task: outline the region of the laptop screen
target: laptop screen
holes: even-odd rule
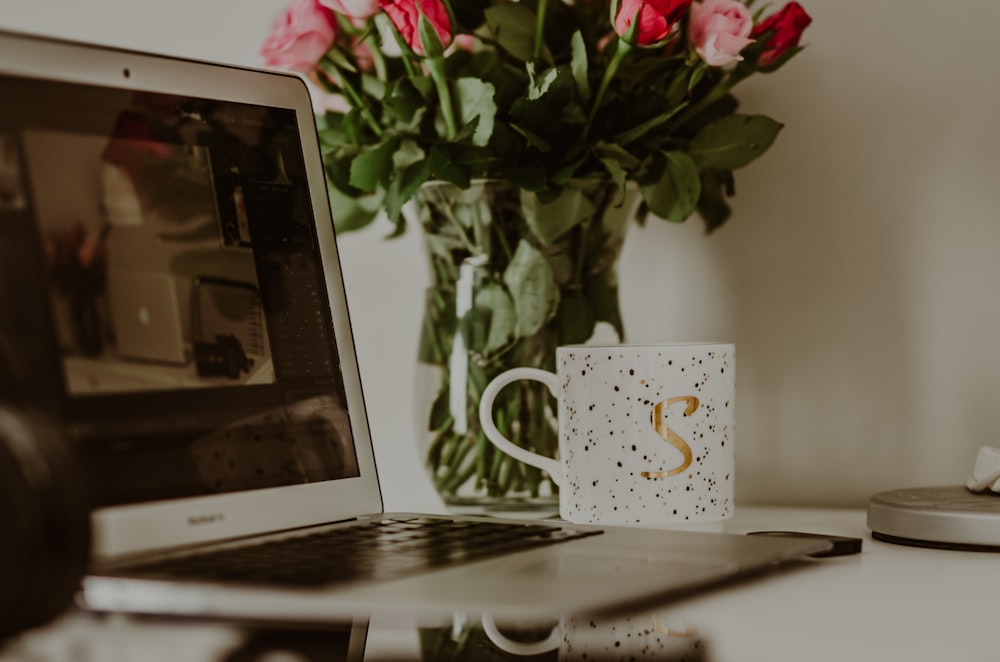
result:
[[[96,506],[128,504],[332,480],[359,475],[331,316],[294,111],[233,102],[0,75],[0,263],[0,399],[32,404],[63,423],[85,459]]]

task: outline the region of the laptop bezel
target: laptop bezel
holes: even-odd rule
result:
[[[95,558],[104,559],[350,519],[383,510],[339,257],[335,239],[311,98],[303,80],[295,75],[227,64],[211,63],[53,39],[47,37],[0,31],[0,70],[1,74],[57,81],[108,86],[123,89],[206,98],[290,109],[296,113],[319,243],[360,475],[354,478],[190,498],[99,508],[93,512]]]

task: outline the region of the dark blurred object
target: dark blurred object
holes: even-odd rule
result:
[[[90,555],[91,534],[88,503],[84,479],[62,432],[57,426],[37,415],[0,403],[0,529],[3,533],[0,549],[0,640],[49,622],[69,606],[84,574]]]
[[[242,344],[234,335],[217,335],[215,342],[194,342],[194,352],[197,369],[197,374],[201,377],[226,377],[233,380],[238,379],[243,372],[249,372],[255,362],[244,352]]]
[[[104,348],[96,299],[105,292],[107,287],[107,254],[105,242],[110,226],[105,226],[96,233],[87,231],[83,225],[78,223],[58,233],[54,233],[46,239],[45,250],[55,289],[68,300],[75,349],[83,355],[98,356]]]

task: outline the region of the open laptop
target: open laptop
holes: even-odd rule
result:
[[[94,572],[84,580],[80,603],[95,610],[291,621],[330,621],[376,613],[438,614],[481,613],[522,618],[627,610],[823,550],[827,542],[629,528],[535,525],[535,546],[420,571],[382,572],[356,579],[346,573],[352,560],[342,561],[335,573],[292,583],[136,572],[144,562],[190,560],[192,553],[369,526],[408,527],[432,518],[383,511],[310,98],[302,81],[295,76],[0,33],[0,140],[16,172],[6,179],[10,203],[0,207],[0,242],[16,245],[17,264],[3,265],[20,282],[0,284],[34,291],[49,304],[24,307],[33,332],[11,340],[43,357],[34,370],[34,402],[64,424],[89,476],[95,502]],[[168,368],[149,364],[151,379],[104,383],[95,391],[66,374],[73,362],[113,361],[113,347],[105,341],[106,264],[113,250],[141,257],[143,263],[194,283],[209,277],[247,284],[259,291],[270,349],[267,368],[248,364],[248,352],[236,335],[222,332],[207,340],[216,370],[193,375],[174,388],[162,388],[152,372]],[[97,322],[97,344],[60,343],[80,333],[72,310],[89,305]],[[135,230],[153,219],[177,232]],[[237,251],[223,238],[241,236]]]

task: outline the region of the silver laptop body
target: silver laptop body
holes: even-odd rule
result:
[[[22,288],[31,274],[48,273],[46,282],[29,285],[51,300],[38,324],[51,330],[12,342],[50,342],[53,360],[37,372],[50,379],[36,401],[64,423],[94,484],[95,568],[114,568],[120,561],[254,541],[386,518],[382,505],[310,97],[302,81],[294,76],[10,34],[0,33],[0,145],[6,155],[0,232],[20,225],[16,240],[24,242]],[[332,621],[378,613],[436,615],[463,612],[527,618],[636,608],[822,549],[827,543],[762,537],[604,527],[600,535],[384,582],[368,580],[294,589],[202,582],[132,579],[95,573],[85,579],[80,602],[95,610],[290,621]],[[261,293],[270,353],[250,355],[224,324],[191,346],[184,382],[164,389],[156,371],[181,368],[143,363],[150,380],[108,381],[93,389],[69,373],[77,363],[121,362],[106,328],[83,342],[68,309],[91,305],[90,317],[105,320],[106,289],[101,289],[102,251],[80,251],[53,263],[52,242],[115,248],[139,224],[154,218],[168,229],[156,232],[158,244],[136,246],[177,280],[221,279]],[[44,152],[43,144],[91,145],[63,155]],[[83,292],[64,274],[67,268],[91,286]],[[185,324],[192,324],[185,295],[180,304]],[[37,205],[51,196],[70,203]],[[169,180],[170,173],[184,173],[183,182]]]

